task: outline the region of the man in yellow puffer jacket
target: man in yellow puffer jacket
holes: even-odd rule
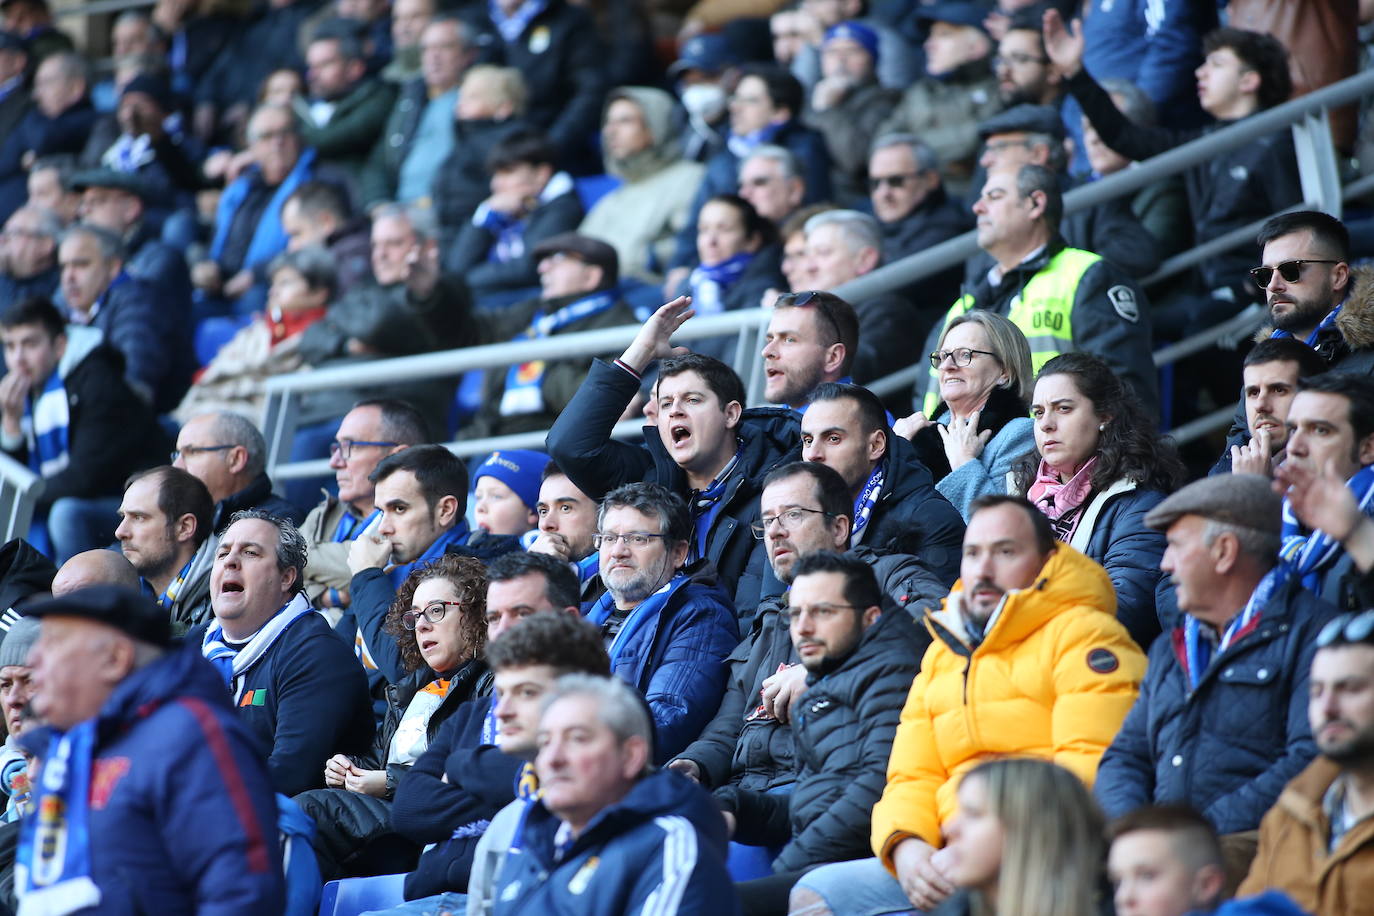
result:
[[[1135,700],[1147,659],[1115,616],[1116,600],[1110,579],[1100,566],[1069,546],[1057,543],[1044,516],[1020,497],[993,495],[974,501],[965,538],[960,577],[941,610],[928,613],[925,622],[933,637],[904,707],[889,763],[885,792],[872,811],[872,844],[876,859],[825,866],[801,878],[793,892],[790,911],[814,916],[934,907],[953,890],[942,868],[942,827],[955,815],[957,783],[964,773],[988,758],[1007,755],[1046,758],[1069,769],[1091,785],[1099,761]]]

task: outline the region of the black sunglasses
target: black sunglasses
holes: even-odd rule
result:
[[[1370,636],[1374,636],[1374,610],[1367,610],[1359,612],[1344,614],[1337,617],[1328,622],[1317,635],[1316,644],[1317,648],[1325,648],[1334,644],[1364,643],[1372,641]]]
[[[834,338],[838,341],[842,339],[837,322],[832,312],[832,306],[824,292],[812,290],[781,294],[774,303],[774,308],[795,307],[801,308],[812,307],[816,309],[817,314],[823,318],[834,333]]]
[[[1274,267],[1261,266],[1250,270],[1250,274],[1260,288],[1267,288],[1272,279],[1273,273],[1277,270],[1283,280],[1288,283],[1294,283],[1299,280],[1303,271],[1303,265],[1310,264],[1335,264],[1343,262],[1336,260],[1308,259],[1296,259],[1282,262]]]

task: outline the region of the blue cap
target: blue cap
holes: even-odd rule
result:
[[[682,46],[678,59],[668,68],[668,76],[675,76],[686,70],[693,69],[717,73],[736,63],[737,59],[724,34],[714,33],[694,36]]]
[[[940,2],[918,8],[914,13],[917,19],[933,22],[944,22],[958,25],[973,26],[985,31],[984,21],[991,11],[987,5],[973,2],[957,2],[957,0],[950,0],[950,2]]]
[[[545,453],[532,450],[501,450],[492,453],[477,469],[473,478],[474,490],[478,479],[484,476],[490,476],[504,483],[511,488],[532,512],[537,504],[543,470],[550,460]]]
[[[825,32],[822,43],[822,49],[832,41],[845,39],[853,41],[862,46],[876,62],[879,55],[879,38],[876,32],[868,26],[856,21],[846,21],[834,25]]]

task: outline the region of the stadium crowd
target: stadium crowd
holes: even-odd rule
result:
[[[1374,220],[1308,209],[1291,132],[1282,128],[1117,199],[1065,213],[1065,193],[1358,72],[1374,1],[1332,0],[165,0],[83,20],[82,53],[47,0],[0,0],[0,450],[43,480],[27,535],[0,546],[0,914],[625,914],[1119,916],[1374,915],[1374,274]],[[283,374],[624,326],[638,327],[624,351],[304,394],[279,460],[328,459],[332,478],[272,480],[266,380]],[[971,231],[979,250],[963,264],[851,302],[836,289]],[[693,318],[761,307],[769,316],[756,354],[726,338],[673,339]],[[1253,340],[1226,340],[1161,371],[1154,351],[1240,315],[1264,316]],[[443,443],[548,430],[542,450],[505,448],[464,461]],[[1354,108],[1331,112],[1332,143],[1348,165],[1372,137]],[[1166,430],[1235,405],[1229,432],[1180,449]],[[1174,256],[1229,234],[1254,237],[1186,270],[1156,272]],[[912,367],[918,384],[880,397],[869,385]]]

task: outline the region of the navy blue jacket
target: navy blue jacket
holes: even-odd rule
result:
[[[178,647],[120,682],[99,713],[90,816],[91,876],[102,892],[100,914],[220,914],[224,916],[275,916],[283,911],[283,886],[273,790],[253,740],[230,708],[219,673],[190,646]]]
[[[561,821],[538,802],[528,804],[496,882],[495,916],[568,916],[590,914],[660,914],[726,916],[739,913],[739,904],[723,862],[727,845],[723,818],[707,792],[673,771],[657,771],[640,779],[623,799],[597,813],[561,858],[556,858],[554,840]]]
[[[616,365],[595,359],[585,381],[552,426],[546,440],[547,451],[560,468],[588,497],[598,500],[620,484],[641,481],[660,483],[685,498],[689,492],[685,472],[674,462],[663,445],[656,426],[644,426],[642,446],[610,439],[610,432],[639,388],[640,380]],[[736,429],[742,444],[741,470],[722,499],[724,504],[707,534],[706,555],[733,596],[742,621],[750,617],[760,597],[766,560],[762,542],[755,539],[749,527],[758,519],[762,481],[770,469],[800,458],[799,425],[795,412],[784,408],[746,408]]]
[[[1151,647],[1146,676],[1138,699],[1099,764],[1094,791],[1109,819],[1151,803],[1187,803],[1200,810],[1221,834],[1257,829],[1263,815],[1274,804],[1285,784],[1309,763],[1317,752],[1307,722],[1308,680],[1317,632],[1337,609],[1304,591],[1294,579],[1262,608],[1257,626],[1212,661],[1197,690],[1190,694],[1181,662],[1182,628],[1160,636]]]
[[[417,844],[436,844],[422,854],[415,869],[405,880],[406,899],[415,899],[445,892],[466,892],[475,850],[483,829],[492,817],[515,798],[515,783],[523,761],[501,752],[494,744],[483,742],[483,726],[493,701],[488,697],[477,697],[463,704],[442,726],[426,751],[399,781],[392,807],[392,828]],[[465,835],[455,838],[453,834],[466,826]]]
[[[215,506],[212,530],[218,531],[227,524],[229,519],[235,512],[245,509],[258,509],[288,520],[298,526],[304,522],[304,514],[296,507],[273,493],[271,480],[263,471],[241,490],[227,497]]]
[[[1113,487],[1089,504],[1071,542],[1073,546],[1104,567],[1111,578],[1118,600],[1117,617],[1141,647],[1147,650],[1161,630],[1170,628],[1179,621],[1173,586],[1168,576],[1162,574],[1160,564],[1166,544],[1164,534],[1145,525],[1144,516],[1167,497],[1162,491],[1132,489],[1116,492]],[[1100,511],[1092,517],[1093,507],[1100,500]]]
[[[669,596],[654,618],[636,627],[616,650],[611,661],[612,673],[637,689],[645,697],[654,720],[656,763],[661,764],[673,758],[697,738],[716,714],[726,687],[727,671],[726,661],[740,641],[734,607],[707,563],[678,574],[668,585]],[[611,595],[607,592],[587,613],[611,604]],[[635,627],[637,607],[625,621],[624,630]]]
[[[30,152],[39,157],[61,153],[79,154],[99,116],[88,99],[84,98],[53,118],[48,117],[36,105],[32,106],[8,135],[0,139],[0,224],[7,220],[27,199],[27,171],[23,159]]]
[[[915,556],[948,587],[958,578],[965,525],[959,511],[935,488],[933,475],[920,459],[914,446],[906,438],[889,434],[884,484],[872,512],[861,542],[865,546],[878,550]]]
[[[104,332],[106,341],[124,354],[126,365],[126,376],[133,384],[142,388],[159,412],[169,411],[179,404],[189,385],[195,363],[188,301],[174,301],[163,287],[155,287],[125,271],[117,276],[98,302],[98,310],[90,323]]]
[[[269,772],[276,790],[290,796],[323,786],[324,762],[334,754],[367,755],[374,736],[374,720],[363,669],[348,645],[335,634],[324,617],[317,613],[307,613],[292,624],[254,666],[245,671],[237,711],[244,725],[257,736],[266,752]],[[258,690],[263,691],[261,705],[256,704]]]

